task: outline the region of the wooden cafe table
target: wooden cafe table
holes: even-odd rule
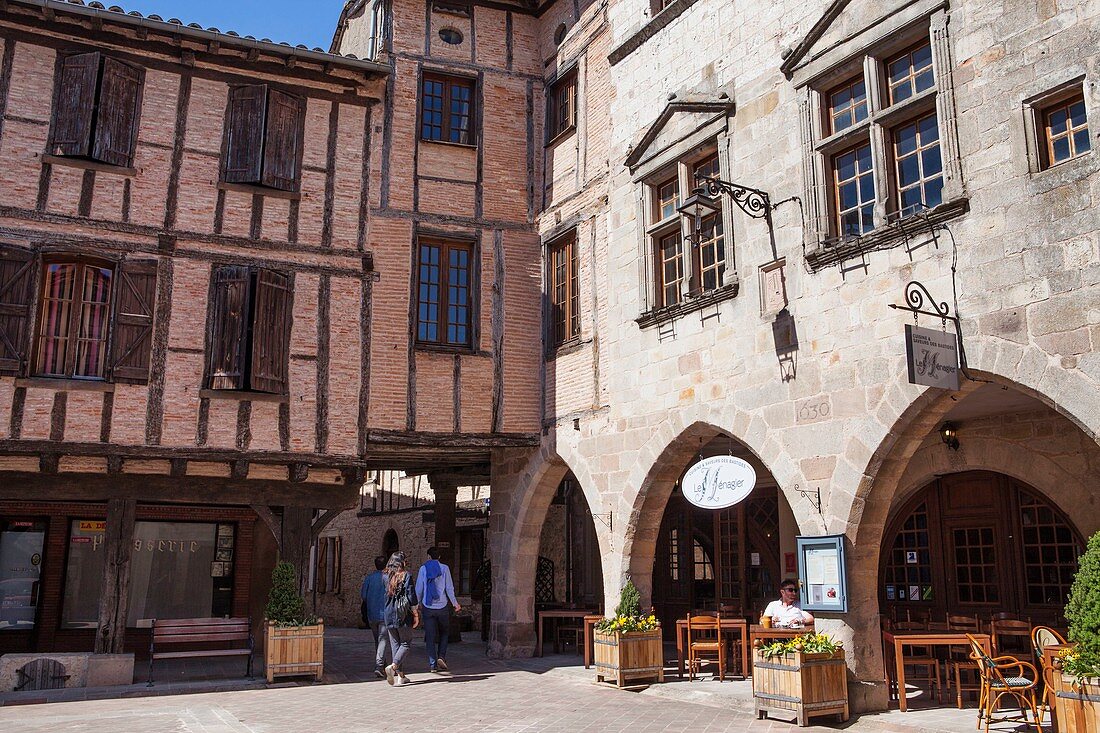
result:
[[[537,622],[536,627],[537,637],[535,655],[539,657],[543,656],[544,627],[544,619],[548,618],[561,619],[576,619],[583,622],[585,617],[594,615],[594,611],[590,609],[550,609],[536,612]]]
[[[884,646],[893,646],[896,674],[895,681],[898,689],[899,711],[907,712],[907,701],[905,691],[904,646],[940,647],[964,647],[969,648],[970,644],[966,633],[954,632],[915,632],[895,633],[883,630]],[[971,634],[982,646],[985,652],[992,656],[992,647],[990,634]]]
[[[742,677],[747,677],[749,670],[749,645],[747,641],[747,622],[742,618],[729,618],[722,616],[720,620],[720,634],[736,633],[742,648],[742,654],[741,673]],[[682,679],[684,671],[684,654],[687,631],[687,619],[678,619],[676,623],[676,642],[678,661],[678,676]]]

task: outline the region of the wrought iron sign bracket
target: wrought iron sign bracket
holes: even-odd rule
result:
[[[889,304],[890,308],[897,310],[906,310],[912,312],[916,324],[919,314],[941,319],[944,326],[950,319],[955,325],[958,331],[959,317],[951,314],[950,308],[946,302],[937,303],[925,285],[918,281],[910,281],[905,288],[905,304]]]
[[[702,176],[696,176],[695,180],[698,186],[697,190],[701,190],[707,197],[716,198],[722,194],[728,195],[748,217],[756,219],[765,219],[770,217],[770,212],[775,208],[771,203],[769,194],[761,190],[722,180],[718,178]]]
[[[613,531],[613,513],[609,511],[605,514],[592,514],[593,518],[597,519],[607,527],[609,531]]]
[[[822,518],[824,523],[825,518],[822,510],[821,493],[820,488],[808,489],[801,489],[797,483],[792,488],[805,499],[808,500]]]

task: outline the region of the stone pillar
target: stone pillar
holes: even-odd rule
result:
[[[454,552],[456,537],[456,502],[458,486],[455,480],[429,474],[429,482],[435,497],[435,539],[433,544],[440,550],[440,560],[453,567],[455,559]]]
[[[136,501],[132,499],[110,499],[108,507],[104,543],[105,561],[99,601],[99,618],[94,650],[98,654],[123,654],[124,641],[128,610],[131,561],[136,512]]]

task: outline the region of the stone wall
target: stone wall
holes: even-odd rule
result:
[[[1086,535],[1100,527],[1091,496],[1096,487],[1095,442],[1100,430],[1100,329],[1100,239],[1094,213],[1100,194],[1097,151],[1049,170],[1033,171],[1028,158],[1024,101],[1083,76],[1092,140],[1100,128],[1096,79],[1100,36],[1100,8],[1080,3],[1046,3],[1039,9],[996,2],[955,5],[935,22],[946,27],[964,206],[933,230],[917,224],[896,242],[822,266],[804,254],[820,246],[804,224],[807,185],[800,128],[800,91],[779,67],[830,4],[823,1],[732,5],[708,0],[672,5],[668,17],[649,20],[641,0],[620,0],[609,5],[608,182],[594,180],[577,196],[608,194],[606,251],[595,248],[594,309],[583,313],[601,360],[568,363],[560,357],[547,371],[548,419],[556,425],[538,452],[500,452],[494,467],[493,547],[496,588],[506,588],[507,601],[494,607],[495,652],[523,655],[531,642],[528,586],[545,510],[565,470],[575,474],[594,513],[611,512],[614,531],[598,524],[609,608],[626,574],[633,576],[647,602],[657,529],[670,488],[704,440],[724,432],[738,439],[767,466],[788,499],[801,534],[844,533],[850,538],[851,613],[844,617],[823,616],[821,626],[848,642],[860,709],[885,706],[875,586],[881,528],[906,485],[908,465],[936,448],[935,427],[983,383],[965,380],[955,395],[907,384],[902,327],[913,318],[888,306],[902,301],[905,284],[916,279],[959,314],[970,376],[1035,399],[1062,416],[1056,420],[1006,416],[961,421],[964,446],[946,470],[984,467],[1005,455],[1059,468],[1033,484],[1066,510],[1088,500],[1080,528]],[[729,89],[736,108],[717,141],[730,180],[767,191],[777,205],[770,227],[733,209],[725,230],[740,292],[710,309],[674,319],[671,327],[639,326],[636,319],[651,306],[642,188],[622,162],[671,99],[716,98]],[[794,344],[777,343],[776,317],[765,310],[760,269],[784,258],[787,311],[794,326]],[[903,25],[892,7],[851,3],[833,34],[841,37],[855,16]],[[597,410],[581,412],[598,377],[602,391]],[[796,488],[820,491],[823,516]],[[552,201],[540,228],[552,233],[557,217]],[[605,102],[585,97],[589,116]],[[1075,488],[1058,479],[1072,475]]]

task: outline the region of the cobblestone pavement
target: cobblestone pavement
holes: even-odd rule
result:
[[[693,682],[668,682],[641,693],[621,691],[593,683],[591,673],[576,665],[576,657],[506,662],[485,658],[478,642],[453,646],[449,656],[453,673],[439,676],[425,672],[423,645],[415,642],[408,671],[413,684],[395,688],[371,676],[373,651],[368,632],[328,630],[325,684],[291,683],[272,685],[243,682],[244,690],[175,694],[204,688],[166,682],[150,690],[139,685],[114,691],[115,699],[94,699],[9,707],[15,700],[6,695],[0,714],[0,731],[7,733],[300,733],[467,731],[533,733],[537,731],[628,733],[739,731],[822,731],[838,729],[822,727],[798,729],[786,721],[756,720],[745,683]],[[841,727],[855,733],[923,733],[973,730],[973,711],[938,710],[921,713],[870,715]],[[722,690],[719,696],[707,695],[707,689]]]

